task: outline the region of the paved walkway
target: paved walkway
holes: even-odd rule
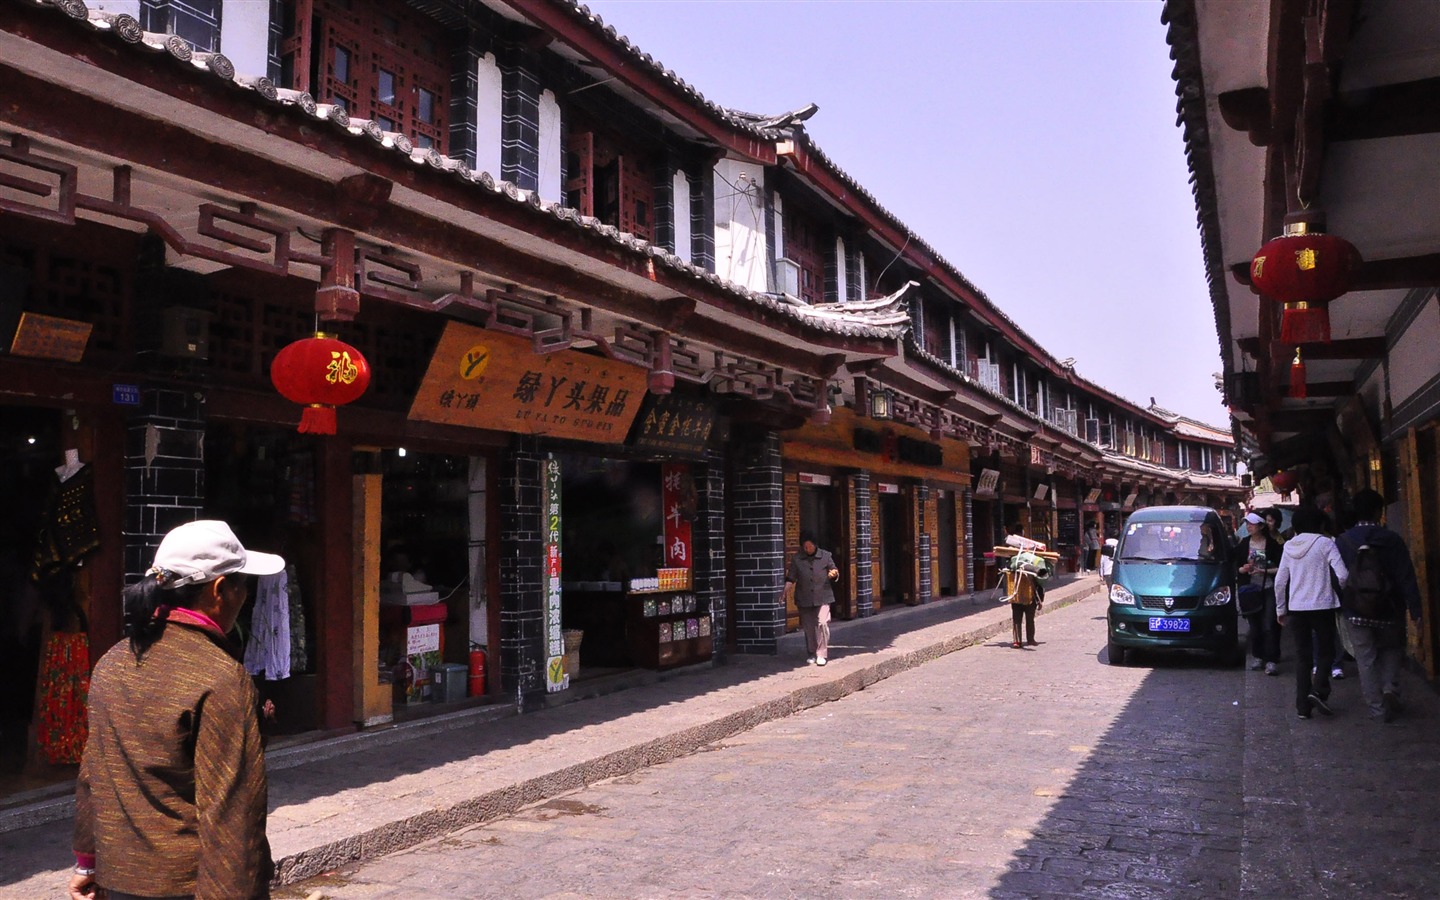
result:
[[[887,677],[1009,630],[1009,608],[994,603],[989,593],[940,601],[832,625],[831,662],[824,668],[803,665],[803,637],[787,634],[777,656],[732,656],[722,665],[691,667],[615,693],[516,717],[511,706],[482,707],[391,728],[274,751],[269,755],[271,811],[267,828],[281,881],[286,883],[398,850],[475,823],[514,813],[526,805],[693,752],[705,745],[799,710],[843,697]],[[0,898],[55,897],[69,867],[69,801],[57,800],[5,815],[11,827],[0,839]],[[1099,591],[1097,577],[1062,577],[1047,591],[1047,612]],[[49,818],[25,829],[13,826]]]

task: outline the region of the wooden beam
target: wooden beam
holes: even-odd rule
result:
[[[1440,78],[1428,78],[1396,84],[1380,85],[1338,95],[1333,101],[1327,118],[1326,135],[1332,141],[1378,139],[1440,132]]]

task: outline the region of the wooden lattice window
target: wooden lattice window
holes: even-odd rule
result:
[[[281,43],[282,79],[290,87],[308,91],[321,103],[341,103],[353,117],[376,120],[384,130],[406,134],[417,145],[447,153],[450,69],[448,47],[443,28],[394,0],[361,3],[348,0],[287,0],[284,37]]]
[[[131,354],[133,308],[135,240],[110,234],[101,236],[98,228],[84,225],[73,226],[62,235],[45,239],[50,228],[31,221],[24,226],[32,231],[31,240],[10,241],[0,234],[0,266],[23,272],[28,288],[22,307],[31,312],[91,323],[93,327],[86,347],[84,360],[89,364],[103,360],[115,363]],[[73,255],[58,248],[62,246],[87,248],[83,256]],[[109,252],[98,252],[90,248],[105,246]]]
[[[799,285],[801,300],[807,304],[819,304],[824,302],[824,254],[827,237],[833,247],[833,237],[802,212],[788,204],[784,207],[783,220],[783,255],[797,264],[800,272]]]
[[[624,144],[609,134],[599,133],[581,119],[572,127],[567,147],[568,154],[565,193],[566,205],[647,241],[652,240],[654,233],[654,171],[647,154]]]

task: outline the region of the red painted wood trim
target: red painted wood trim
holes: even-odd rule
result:
[[[554,37],[597,63],[616,79],[704,134],[725,149],[758,164],[773,165],[777,160],[774,144],[726,122],[715,114],[699,106],[679,88],[641,63],[591,24],[575,14],[572,7],[543,0],[508,0],[508,5]]]
[[[315,606],[318,614],[317,633],[325,636],[317,645],[320,715],[323,729],[351,728],[354,717],[354,649],[352,619],[354,614],[353,577],[353,547],[349,535],[353,517],[351,443],[343,438],[320,439],[319,457],[320,517],[322,527],[332,532],[333,539],[325,541],[321,560],[320,595]]]

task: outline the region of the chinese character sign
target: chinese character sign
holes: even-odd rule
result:
[[[571,350],[537,354],[529,340],[453,321],[448,323],[410,410],[411,419],[604,443],[623,443],[646,393],[646,371],[641,367]]]
[[[665,555],[665,568],[692,568],[691,552],[692,548],[691,520],[694,514],[693,483],[690,478],[687,464],[667,463],[662,465],[662,499],[664,522],[663,538]]]
[[[563,669],[564,651],[561,614],[561,586],[562,566],[561,543],[561,473],[559,460],[550,457],[543,462],[542,475],[542,531],[544,564],[543,587],[545,599],[545,620],[544,631],[547,691],[554,692],[568,688],[568,678]]]

